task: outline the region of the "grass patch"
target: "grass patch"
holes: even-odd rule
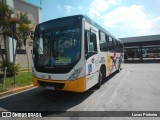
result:
[[[20,74],[16,75],[16,83],[14,86],[14,77],[7,77],[6,80],[5,88],[6,89],[2,90],[2,79],[4,78],[1,78],[0,91],[0,92],[12,89],[13,88],[23,86],[30,85],[32,82],[32,73],[30,72],[21,72],[23,73],[18,73]]]

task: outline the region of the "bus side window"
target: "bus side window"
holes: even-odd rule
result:
[[[97,52],[97,43],[96,34],[91,32],[90,40],[89,45],[89,52]]]
[[[123,45],[120,41],[120,52],[123,52]]]
[[[88,39],[90,39],[90,34],[86,29],[85,34],[85,54],[89,53],[88,52]]]
[[[108,44],[105,33],[104,33],[100,31],[99,34],[100,38],[99,36],[100,46],[100,51],[104,52],[102,51],[108,51]]]
[[[88,58],[93,55],[97,53],[97,43],[96,34],[92,32],[86,30],[86,31],[85,35],[86,33],[85,38],[85,50],[86,58]]]
[[[109,36],[109,42],[108,47],[109,45],[109,50],[110,52],[114,52],[114,43],[113,38]]]
[[[108,52],[109,48],[109,35],[105,35],[107,36],[104,38],[106,38],[107,50]]]
[[[105,51],[108,51],[109,49],[109,45],[108,47],[109,41],[109,36],[105,34],[105,44],[106,48],[105,46]]]
[[[120,46],[120,41],[117,40],[117,45],[118,43],[117,48],[117,52],[120,52],[118,53],[122,52],[119,50],[121,49]]]
[[[114,41],[114,48],[115,52],[119,52],[118,47],[118,42],[115,38]]]

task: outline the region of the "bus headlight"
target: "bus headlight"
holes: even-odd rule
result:
[[[67,79],[69,80],[73,80],[77,79],[82,69],[83,68],[78,68],[80,69],[75,70],[72,75]]]

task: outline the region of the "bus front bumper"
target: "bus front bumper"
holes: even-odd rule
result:
[[[36,86],[41,86],[46,88],[49,87],[51,88],[52,87],[56,90],[72,91],[75,92],[82,92],[86,91],[86,77],[79,78],[75,80],[49,80],[48,78],[48,80],[40,78],[34,77],[33,75],[32,79],[33,85]]]

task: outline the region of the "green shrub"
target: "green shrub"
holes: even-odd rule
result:
[[[9,64],[2,63],[2,64],[1,68],[3,72],[4,71],[6,66],[7,68],[7,74],[11,75],[12,77],[14,74],[14,64],[12,63],[7,63]],[[15,70],[16,74],[18,74],[20,67],[20,65],[19,64],[15,64]]]

